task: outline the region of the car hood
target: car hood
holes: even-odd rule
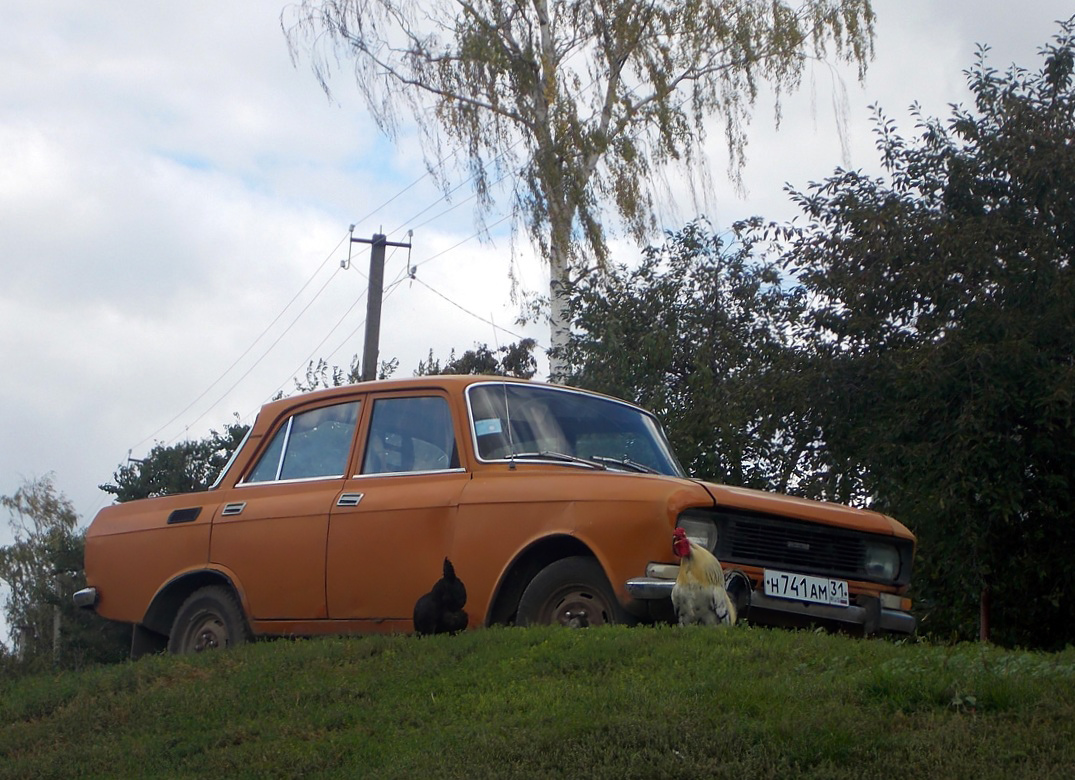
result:
[[[840,504],[799,498],[776,493],[704,482],[699,482],[712,497],[718,508],[732,508],[796,518],[807,521],[874,533],[897,536],[914,540],[914,536],[903,524],[892,518],[876,511],[859,509]]]

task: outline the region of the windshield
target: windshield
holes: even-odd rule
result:
[[[648,472],[677,476],[684,475],[656,419],[641,409],[619,401],[555,387],[509,383],[471,385],[467,392],[471,426],[479,458],[486,461],[544,457],[557,462],[587,461],[596,467],[635,472]]]

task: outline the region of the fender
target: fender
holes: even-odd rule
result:
[[[210,563],[210,565],[189,569],[176,574],[155,593],[140,624],[157,633],[164,635],[170,634],[175,616],[182,604],[192,592],[207,585],[224,584],[231,588],[238,596],[244,615],[248,615],[248,605],[245,592],[237,577],[225,567]]]

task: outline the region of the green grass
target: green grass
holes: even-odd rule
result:
[[[859,640],[819,633],[743,628],[724,630],[663,628],[495,629],[421,639],[407,636],[268,642],[201,657],[153,657],[118,666],[0,682],[0,778],[64,777],[226,777],[529,778],[690,778],[823,777],[1067,778],[1075,776],[1075,649],[1052,655],[1006,651],[975,645],[950,647]]]

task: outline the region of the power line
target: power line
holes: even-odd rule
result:
[[[454,301],[430,286],[422,280],[415,277],[413,280],[417,282],[442,299],[467,314],[491,326],[495,330],[499,330],[512,336],[518,339],[523,339],[527,337],[497,325],[491,320],[483,317],[473,312]],[[535,340],[535,345],[542,349],[546,348]]]
[[[346,234],[329,253],[298,291],[238,357],[212,382],[186,406],[152,433],[140,441],[130,449],[136,449],[157,436],[181,418],[222,382],[227,375],[232,372],[280,320],[289,309],[308,287],[348,237]],[[220,398],[195,419],[184,426],[185,431],[202,419],[237,387],[265,358],[280,341],[294,326],[326,288],[329,282],[326,282],[317,293],[285,330],[269,346],[246,372],[236,380]],[[458,153],[458,148],[430,169],[373,210],[363,220],[367,220],[421,182]],[[447,202],[450,195],[475,179],[473,176],[451,190],[447,195],[443,195],[411,218],[412,220],[425,213],[441,202]],[[474,195],[439,213],[421,225],[427,224],[474,198]],[[409,263],[404,268],[401,276],[388,287],[389,294],[398,283],[410,273]],[[342,318],[329,332],[314,351],[314,354],[342,323]],[[454,249],[480,235],[479,232],[456,244],[450,249]],[[361,295],[345,314],[344,318],[362,298]],[[426,259],[423,264],[443,254],[443,252]],[[365,324],[364,320],[352,333],[351,337]],[[168,443],[176,440],[180,434],[176,434]],[[360,276],[365,277],[361,270],[355,267]],[[311,352],[304,365],[313,357]],[[511,148],[520,143],[520,138]],[[402,230],[402,226],[395,231]],[[342,344],[336,351],[342,348]]]
[[[330,253],[314,273],[286,305],[232,364],[197,397],[174,417],[136,445],[138,447],[155,437],[189,411],[216,386],[242,361],[281,318],[309,285],[346,238],[344,238]],[[508,214],[485,228],[476,232],[449,248],[429,257],[413,266],[405,267],[402,274],[391,284],[386,292],[386,298],[403,279],[413,275],[413,270],[452,251],[478,237],[488,230],[517,215],[517,209]],[[327,282],[299,315],[240,378],[229,388],[221,398],[197,418],[186,426],[188,428],[199,421],[214,408],[252,372],[298,321],[327,286]],[[440,159],[422,175],[375,208],[360,221],[367,220],[412,189],[439,169],[446,165],[448,161],[459,154],[460,149],[456,148],[448,155]],[[442,202],[448,202],[451,195],[477,179],[476,173],[435,200],[430,205],[413,215],[408,222],[420,217]],[[436,214],[418,225],[419,228],[430,223],[477,197],[476,192],[469,197]],[[525,137],[521,134],[512,145],[491,160],[494,165],[508,156],[517,146],[525,141]],[[472,316],[496,328],[495,324],[465,309],[419,280],[425,286],[433,292]],[[315,353],[342,323],[342,319],[329,332],[314,351]],[[506,173],[494,182],[494,186],[504,180],[510,174]],[[587,87],[591,86],[599,80],[595,76]],[[641,85],[637,85],[631,89],[632,93]],[[402,225],[392,233],[403,229]],[[352,335],[358,331],[357,327]],[[360,270],[359,275],[364,276]],[[513,333],[518,338],[523,338]]]
[[[408,219],[401,225],[387,234],[391,236],[409,226],[411,230],[421,227],[466,203],[472,200],[476,197],[476,193],[432,217],[419,225],[412,225],[411,222],[429,211],[442,202],[449,202],[450,196],[472,182],[476,178],[472,176],[471,178],[461,183],[420,211]]]
[[[484,230],[479,230],[448,248],[414,264],[413,268],[416,269],[458,248],[464,244],[479,237],[490,228],[494,227],[514,217],[516,212],[512,211],[493,223],[489,225]]]
[[[489,225],[465,238],[448,248],[412,265],[406,266],[395,278],[389,286],[390,290],[407,278],[415,279],[414,273],[418,268],[455,250],[461,246],[479,237],[490,229],[512,218],[516,212],[512,211]]]
[[[494,328],[520,339],[525,337],[500,326],[460,305],[413,275],[413,270],[449,253],[480,236],[485,230],[474,233],[442,251],[428,257],[413,266],[406,264],[396,279],[386,286],[384,298],[389,298],[405,280],[417,281],[436,295],[465,313]],[[337,268],[281,334],[267,347],[253,364],[211,405],[199,416],[185,425],[184,430],[194,426],[223,401],[268,355],[291,330],[324,292],[341,268]],[[182,411],[157,431],[154,436],[188,411],[227,375],[253,348],[280,319],[286,311],[309,285],[316,275],[339,248],[338,243],[311,277],[300,290],[259,336],[226,371]],[[365,297],[367,290],[364,289],[295,371],[291,372],[289,378],[294,378],[339,328],[353,310]],[[333,357],[351,340],[365,324],[364,318],[328,357]],[[496,227],[514,216],[512,211],[485,228]],[[259,410],[255,409],[240,418],[245,420]],[[284,387],[280,384],[266,402]],[[179,438],[178,434],[166,443],[170,444]]]
[[[294,370],[289,378],[293,379],[295,375],[311,362],[316,354],[337,329],[341,326],[344,321],[358,305],[368,293],[368,289],[363,289],[359,296],[355,299],[336,323],[300,364],[298,368]],[[362,321],[353,333],[356,333],[365,323],[365,317]],[[277,387],[273,394],[281,390],[286,382]],[[330,353],[329,355],[330,359],[335,353]]]
[[[308,366],[318,352],[328,340],[339,328],[351,313],[368,294],[368,288],[363,288],[358,296],[321,340],[294,371],[289,375],[289,379],[293,379],[304,367]],[[326,359],[331,359],[365,326],[367,321],[365,317],[361,321],[339,346],[327,355]],[[388,285],[384,295],[384,299],[388,298],[402,280],[400,279]],[[400,247],[393,244],[392,253],[387,257],[386,264],[390,261]],[[274,390],[272,396],[281,391],[286,383],[286,380]],[[358,270],[356,264],[352,263],[348,267]],[[366,278],[364,274],[359,274]]]
[[[375,208],[363,218],[356,220],[356,224],[366,221],[425,179],[430,177],[434,171],[443,166],[460,152],[458,147],[447,156],[438,160],[436,164],[427,170],[424,174],[413,181],[386,201]],[[445,199],[443,195],[441,199]]]
[[[335,357],[342,349],[354,339],[357,334],[367,323],[366,317],[359,323],[336,349],[328,354],[328,359]],[[382,303],[389,298],[403,280],[404,279],[398,279],[387,286],[382,297]],[[363,295],[367,294],[369,290],[364,290]]]
[[[140,447],[148,441],[154,438],[189,411],[230,373],[253,349],[257,344],[282,317],[306,289],[332,256],[347,239],[346,235],[341,240],[330,252],[298,291],[273,319],[238,357],[201,393],[171,419],[131,448],[132,450]]]
[[[337,267],[325,283],[288,326],[268,347],[248,369],[211,405],[201,415],[186,425],[187,429],[200,421],[213,409],[217,406],[256,368],[303,316],[320,296],[339,272],[341,268]],[[169,444],[177,439],[178,435],[169,440]]]

